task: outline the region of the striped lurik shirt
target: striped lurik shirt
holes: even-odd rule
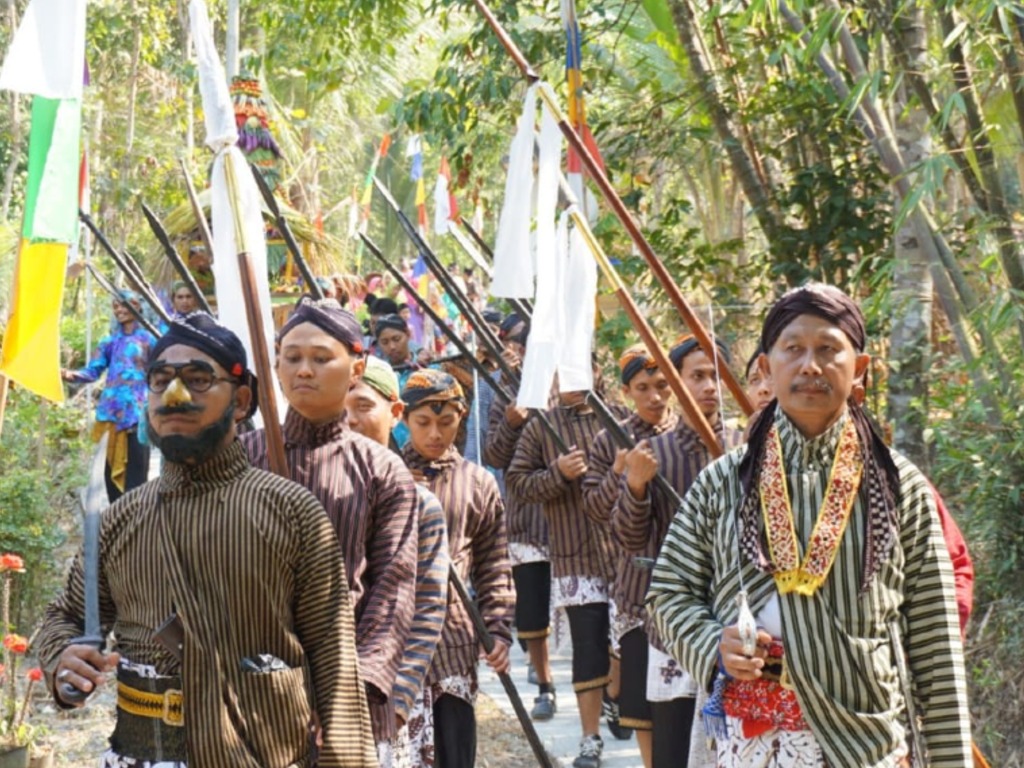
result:
[[[588,454],[588,471],[583,479],[584,510],[591,519],[611,531],[612,515],[621,493],[629,493],[625,486],[625,474],[618,474],[612,470],[619,445],[606,429],[598,434]],[[633,564],[633,553],[624,549],[614,548],[614,580],[609,586],[609,595],[620,613],[638,619],[643,617],[637,609],[636,598],[630,590],[631,582],[637,580],[638,571],[643,581],[643,590],[639,596],[640,605],[647,588],[647,572],[640,572]],[[674,428],[680,419],[677,413],[668,410],[662,423],[654,426],[635,413],[619,423],[635,442],[654,438]]]
[[[527,423],[519,440],[513,460],[506,473],[506,484],[510,491],[526,501],[542,504],[549,528],[549,548],[553,577],[590,576],[612,581],[614,560],[610,533],[605,526],[597,524],[585,513],[582,492],[582,477],[568,482],[555,464],[562,453],[549,433],[535,417]],[[602,427],[595,413],[572,408],[556,407],[545,412],[557,432],[567,446],[576,446],[587,452]],[[619,417],[624,416],[623,409],[616,406]]]
[[[644,499],[636,500],[627,486],[624,474],[620,482],[621,493],[617,499],[612,519],[612,527],[615,539],[628,556],[621,575],[618,594],[623,603],[619,607],[635,618],[646,620],[648,639],[657,649],[667,652],[650,623],[643,607],[651,575],[650,569],[634,567],[634,556],[656,559],[677,509],[677,504],[653,483],[649,484]],[[682,498],[698,475],[710,463],[711,455],[696,431],[680,419],[674,429],[651,439],[650,444],[658,463],[659,472]],[[725,428],[720,418],[714,428],[719,441],[728,450],[742,443],[742,434],[736,430]]]
[[[548,526],[540,504],[526,502],[508,487],[506,478],[505,489],[506,516],[509,543],[528,544],[544,551],[548,549]],[[505,412],[507,405],[502,398],[495,397],[488,411],[488,424],[483,455],[487,465],[506,471],[512,461],[524,425],[514,430],[506,419]]]
[[[415,611],[412,624],[393,690],[396,715],[407,721],[417,695],[421,690],[441,636],[447,610],[449,557],[444,511],[436,497],[422,486],[417,486],[419,505],[418,559],[415,594]]]
[[[360,662],[365,681],[377,690],[369,692],[370,707],[378,740],[394,737],[394,712],[391,693],[413,617],[417,548],[417,522],[418,504],[414,481],[402,461],[388,449],[349,429],[344,415],[317,427],[293,409],[288,410],[283,428],[291,479],[312,491],[324,507],[333,526],[345,560],[355,611]],[[246,433],[241,439],[254,466],[269,469],[264,430]]]
[[[952,570],[930,489],[923,475],[900,454],[892,452],[901,477],[897,544],[864,595],[860,593],[866,509],[858,497],[829,577],[811,598],[795,594],[779,595],[786,659],[802,711],[830,765],[839,768],[893,768],[897,751],[908,739],[904,703],[889,630],[890,621],[900,624],[918,716],[923,717],[923,730],[932,768],[961,768],[972,764],[967,693]],[[647,605],[672,652],[697,679],[710,685],[716,670],[718,644],[723,627],[737,622],[735,598],[741,588],[736,514],[742,494],[738,471],[742,448],[713,463],[697,479],[672,523],[654,573]],[[781,412],[777,416],[797,534],[805,552],[827,484],[844,417],[822,435],[807,440]],[[744,560],[741,573],[755,616],[777,592],[772,578]]]
[[[166,463],[160,478],[135,489],[111,505],[101,522],[99,591],[102,633],[114,632],[117,651],[134,663],[152,665],[160,675],[181,676],[189,763],[200,768],[281,768],[311,765],[308,729],[313,701],[324,733],[319,766],[377,766],[377,759],[356,651],[354,623],[342,558],[322,507],[306,489],[281,477],[251,468],[237,441],[197,467]],[[83,564],[80,552],[73,564],[63,593],[49,607],[35,647],[51,681],[61,652],[84,628]],[[180,663],[151,636],[175,606],[185,628],[184,663]],[[241,659],[275,655],[291,669],[261,673],[245,672]]]
[[[497,640],[511,645],[511,626],[514,613],[515,595],[508,556],[503,504],[494,477],[485,469],[464,459],[453,446],[440,460],[428,461],[415,451],[410,442],[402,452],[409,468],[423,473],[427,479],[427,489],[435,495],[445,512],[450,560],[462,580],[474,588],[479,609],[489,632]],[[453,676],[475,676],[480,646],[470,618],[455,589],[450,588],[444,628],[427,679],[431,684]]]

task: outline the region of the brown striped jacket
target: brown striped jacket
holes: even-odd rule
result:
[[[291,478],[313,492],[324,507],[337,536],[346,565],[355,612],[360,663],[365,681],[374,688],[368,691],[375,732],[379,741],[394,736],[394,712],[391,694],[413,619],[418,545],[418,498],[412,477],[400,459],[388,449],[352,431],[343,416],[317,427],[290,408],[283,429]],[[255,467],[269,468],[265,433],[261,430],[244,435],[241,439]]]
[[[570,482],[566,480],[555,465],[562,452],[538,418],[533,418],[525,426],[506,476],[506,487],[525,501],[541,503],[549,526],[549,548],[553,577],[590,576],[611,580],[613,567],[611,536],[606,527],[597,524],[585,513],[582,491],[582,478]],[[602,428],[595,413],[557,406],[545,412],[552,425],[567,446],[576,446],[586,451]],[[625,416],[624,409],[618,408],[618,415]]]
[[[540,504],[525,502],[513,491],[506,484],[505,493],[506,516],[509,542],[532,545],[546,551],[548,547],[548,526]],[[511,462],[524,425],[517,429],[512,429],[505,416],[506,403],[500,398],[494,398],[487,414],[488,422],[485,445],[483,455],[487,464],[498,469],[507,470]]]
[[[620,494],[626,491],[623,476],[612,471],[618,444],[607,430],[602,430],[597,436],[588,455],[588,471],[583,480],[584,509],[593,520],[611,531],[611,517]],[[636,587],[634,583],[642,579],[645,586],[650,572],[638,570],[633,562],[633,554],[619,547],[615,547],[614,580],[609,586],[609,595],[620,612],[639,619],[643,617],[633,602]],[[634,413],[620,423],[624,430],[636,442],[653,438],[675,429],[679,421],[679,415],[671,410],[660,425],[651,425]]]
[[[629,490],[624,475],[620,480],[621,492],[612,515],[612,529],[616,540],[630,558],[638,556],[656,559],[677,509],[676,504],[653,484],[649,484],[645,498],[637,501]],[[696,431],[680,419],[676,428],[650,440],[650,445],[658,461],[659,472],[682,498],[700,472],[712,461],[711,455]],[[651,571],[634,567],[631,560],[624,572],[616,596],[623,602],[618,606],[634,617],[647,620],[644,601],[650,583]],[[726,453],[742,443],[742,432],[724,427],[720,418],[714,429]],[[648,623],[648,637],[657,648],[664,649]]]
[[[313,701],[324,733],[319,766],[377,766],[377,759],[356,651],[354,623],[342,558],[321,504],[306,489],[281,477],[250,467],[237,441],[197,467],[166,463],[160,478],[129,492],[106,511],[101,522],[99,591],[102,633],[113,632],[117,651],[135,663],[153,665],[159,675],[181,676],[189,764],[206,768],[281,768],[311,765],[308,731]],[[51,681],[61,652],[84,628],[83,562],[80,552],[73,564],[63,592],[49,607],[35,647]],[[151,635],[176,606],[185,628],[184,661],[181,665]],[[240,660],[272,653],[291,669],[265,673],[245,672]]]
[[[410,469],[424,473],[427,479],[426,486],[436,497],[445,511],[450,561],[463,581],[475,589],[477,603],[489,632],[497,640],[511,645],[511,626],[514,612],[515,596],[508,556],[503,504],[494,478],[486,469],[464,459],[453,446],[441,459],[429,461],[417,453],[410,442],[402,452]],[[449,589],[447,614],[441,636],[427,679],[428,684],[456,675],[475,676],[480,646],[468,613],[455,589]]]

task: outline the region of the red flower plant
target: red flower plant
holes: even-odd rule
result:
[[[28,670],[26,674],[27,677],[30,682],[39,682],[43,680],[43,672],[40,667],[35,667]]]
[[[0,556],[0,573],[11,571],[12,572],[24,572],[24,561],[20,556],[13,554],[4,554]]]
[[[28,649],[28,641],[25,637],[15,634],[10,634],[4,637],[3,646],[13,653],[20,654],[26,653]]]

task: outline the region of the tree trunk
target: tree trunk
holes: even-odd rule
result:
[[[13,185],[16,172],[21,160],[22,127],[20,101],[20,94],[12,91],[8,94],[10,101],[10,138],[11,156],[4,174],[2,197],[0,197],[0,221],[7,222],[13,193]],[[7,14],[9,25],[9,40],[13,40],[18,26],[18,19],[17,6],[15,0],[7,0]]]
[[[130,187],[130,179],[133,167],[132,160],[136,126],[136,109],[138,94],[138,84],[141,54],[142,34],[141,22],[137,20],[134,34],[129,87],[127,123],[125,134],[125,146],[121,171],[121,179],[122,191],[126,192]],[[126,247],[129,230],[128,219],[121,217],[124,223],[121,230],[121,241],[120,246],[122,250]],[[138,18],[138,5],[137,0],[131,0],[129,18]],[[127,201],[122,199],[118,202],[123,206]]]
[[[783,248],[782,238],[785,228],[772,206],[769,192],[761,182],[752,159],[746,151],[732,116],[721,98],[716,73],[704,54],[707,49],[698,25],[690,0],[667,0],[678,33],[692,72],[702,93],[713,123],[731,164],[733,171],[744,192],[772,250],[778,252]]]
[[[926,257],[909,216],[896,233],[894,240],[894,272],[891,296],[891,327],[888,384],[888,417],[893,426],[893,444],[926,473],[929,462],[928,447],[925,440],[928,410],[927,374],[931,355],[930,339],[933,285]],[[919,104],[914,104],[904,90],[895,106],[896,119],[894,125],[897,146],[908,167],[916,167],[931,154],[927,114]],[[927,38],[923,11],[916,3],[909,3],[898,18],[896,34],[900,34],[911,70],[920,72],[925,63]]]

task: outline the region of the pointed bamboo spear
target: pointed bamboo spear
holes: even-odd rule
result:
[[[249,244],[239,207],[240,203],[238,179],[231,152],[224,155],[224,168],[235,233],[235,241],[238,252],[237,257],[253,356],[253,365],[256,370],[259,406],[263,414],[264,430],[267,440],[268,458],[271,471],[286,478],[290,478],[290,473],[273,382],[274,373],[267,346],[256,276],[249,250]]]
[[[79,218],[95,236],[97,240],[125,276],[133,288],[161,319],[164,323],[170,323],[170,317],[141,272],[130,267],[123,255],[118,253],[103,233],[88,214],[80,210]]]
[[[316,300],[323,300],[325,296],[298,244],[285,217],[281,211],[277,200],[262,174],[254,164],[249,166],[257,186],[269,211],[274,218],[275,225],[285,241],[294,262],[307,285],[307,292]]]
[[[715,363],[720,378],[726,385],[745,414],[753,414],[753,406],[739,382],[715,350],[714,342],[656,254],[604,172],[560,108],[552,90],[546,86],[538,89],[542,102],[555,118],[564,137],[580,157],[590,177],[622,224],[657,280],[707,356]],[[531,84],[539,82],[540,78],[520,50],[483,0],[473,1],[507,52]]]

